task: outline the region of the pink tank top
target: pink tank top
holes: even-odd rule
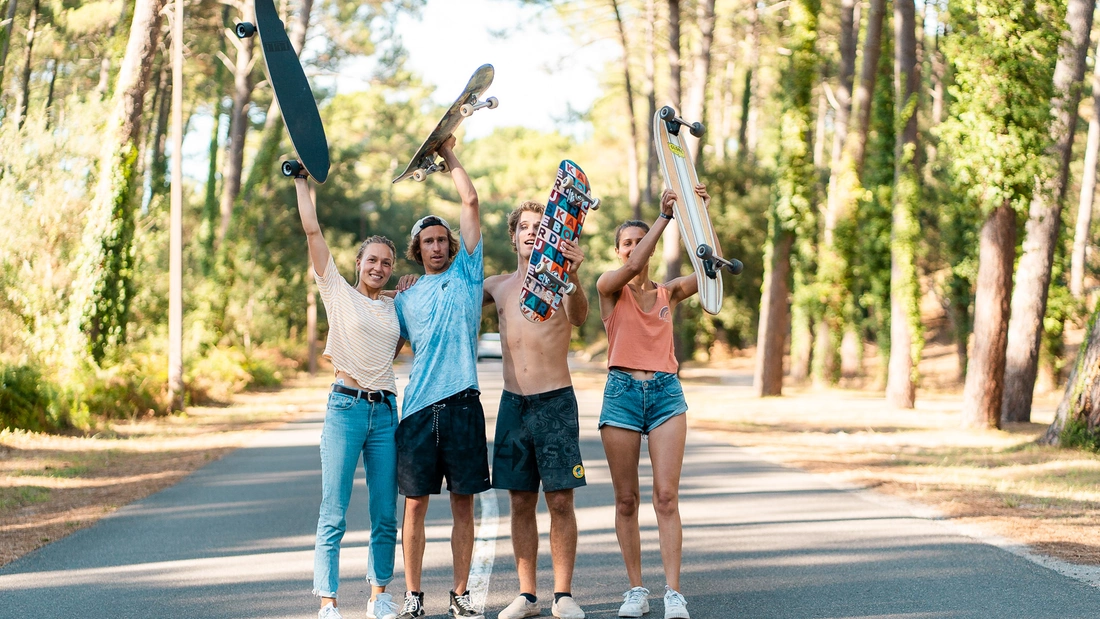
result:
[[[665,286],[657,284],[657,301],[648,313],[643,312],[629,289],[623,288],[610,316],[603,320],[608,337],[608,368],[615,367],[658,372],[677,373],[678,365],[674,352],[672,314],[669,302],[669,291]]]

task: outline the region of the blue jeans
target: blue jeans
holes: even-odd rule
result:
[[[382,402],[372,403],[364,399],[330,392],[320,444],[322,471],[322,496],[316,538],[313,594],[336,599],[339,582],[339,560],[340,544],[346,529],[345,517],[350,500],[357,463],[362,453],[369,496],[369,511],[371,523],[370,548],[367,565],[367,580],[371,585],[386,586],[393,578],[397,530],[396,521],[397,490],[395,434],[398,422],[396,399],[391,393]]]

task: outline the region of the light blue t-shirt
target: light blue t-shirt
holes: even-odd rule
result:
[[[413,352],[413,364],[401,411],[402,419],[450,396],[469,388],[478,388],[476,365],[476,342],[481,320],[484,276],[482,240],[477,245],[473,254],[469,254],[460,239],[458,252],[450,267],[442,273],[422,276],[410,289],[396,295],[395,305],[399,320],[401,336],[410,342]]]

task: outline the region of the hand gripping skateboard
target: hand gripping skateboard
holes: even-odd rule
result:
[[[655,145],[666,186],[677,194],[677,200],[674,204],[675,217],[698,279],[700,298],[704,310],[711,314],[717,314],[721,308],[723,294],[722,281],[719,273],[722,268],[735,275],[741,272],[743,265],[739,260],[726,260],[720,257],[721,250],[706,208],[694,190],[699,181],[690,154],[683,140],[681,129],[686,126],[694,137],[701,137],[705,131],[703,124],[698,122],[690,124],[677,116],[673,108],[666,106],[658,111],[653,120]]]
[[[598,209],[600,201],[592,197],[586,175],[574,162],[567,160],[561,162],[557,172],[555,183],[536,234],[536,238],[524,281],[519,301],[521,312],[531,322],[543,322],[549,319],[560,305],[564,294],[572,294],[577,286],[568,280],[567,268],[570,264],[561,252],[562,240],[579,240],[584,220],[589,210]]]
[[[299,176],[305,171],[319,183],[325,183],[329,172],[330,163],[327,139],[314,96],[299,59],[290,42],[283,24],[279,17],[273,0],[255,0],[256,23],[237,23],[234,32],[238,38],[249,38],[259,32],[265,66],[289,136],[297,154],[297,161],[283,161],[281,168],[283,175],[290,177]]]
[[[436,172],[447,172],[445,160],[437,160],[438,150],[453,134],[464,119],[479,109],[487,107],[492,110],[498,106],[498,100],[492,96],[482,102],[479,98],[493,81],[494,69],[492,65],[486,64],[478,68],[471,77],[462,93],[444,114],[428,137],[417,151],[404,171],[391,182],[396,183],[410,177],[419,182],[425,181],[429,174]]]

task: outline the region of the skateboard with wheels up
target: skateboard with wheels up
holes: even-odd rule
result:
[[[723,286],[720,273],[723,269],[734,275],[739,274],[744,267],[739,260],[727,260],[721,257],[721,249],[707,210],[694,189],[699,180],[681,130],[686,126],[693,137],[701,137],[705,132],[705,126],[699,122],[689,123],[676,115],[676,111],[672,107],[664,106],[656,113],[653,120],[655,146],[666,186],[677,194],[678,199],[674,204],[674,212],[684,244],[687,249],[698,279],[700,299],[703,309],[711,314],[717,314],[721,309],[723,294]]]
[[[448,171],[445,160],[437,160],[438,150],[454,133],[463,120],[482,108],[495,109],[498,105],[498,101],[494,96],[482,101],[478,99],[492,83],[494,76],[494,69],[492,65],[486,64],[478,68],[472,76],[461,94],[444,114],[428,137],[414,155],[405,170],[391,181],[397,183],[410,177],[419,182],[423,182],[431,173]]]
[[[587,177],[581,168],[571,161],[565,160],[559,165],[555,182],[538,229],[519,300],[521,312],[531,322],[543,322],[549,319],[561,304],[563,295],[574,293],[577,284],[568,281],[568,261],[561,252],[562,240],[578,240],[588,211],[599,209],[600,200],[592,197]]]
[[[314,96],[297,54],[292,45],[277,11],[273,0],[254,0],[256,23],[243,22],[235,25],[234,33],[239,38],[249,38],[259,33],[266,70],[288,134],[297,154],[297,160],[284,161],[281,166],[282,175],[290,177],[298,176],[305,172],[319,183],[325,183],[329,172],[330,163],[327,139]]]

